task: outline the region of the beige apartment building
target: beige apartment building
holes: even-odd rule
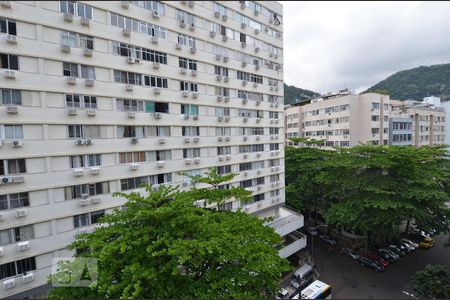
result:
[[[253,191],[253,203],[243,203],[231,200],[217,209],[242,210],[263,217],[273,216],[271,225],[288,243],[279,250],[280,256],[287,257],[305,247],[306,239],[293,232],[303,226],[303,217],[283,207],[285,201],[284,180],[283,59],[283,20],[281,3],[271,1],[0,1],[0,55],[2,62],[0,77],[0,297],[29,298],[38,297],[48,289],[47,280],[54,259],[72,256],[65,248],[77,234],[94,230],[99,217],[123,205],[126,199],[111,197],[114,192],[142,192],[141,184],[150,182],[156,190],[160,184],[176,184],[187,189],[191,187],[189,178],[179,175],[179,170],[198,175],[213,167],[221,174],[233,172],[239,175],[222,187],[240,186]]]
[[[389,96],[374,93],[354,94],[346,90],[335,94],[326,95],[306,103],[300,103],[285,107],[285,136],[287,145],[296,145],[288,138],[293,137],[307,137],[325,141],[318,146],[324,147],[341,146],[347,147],[369,142],[376,145],[431,145],[444,143],[445,137],[445,111],[432,105],[407,101],[401,101],[391,100]]]

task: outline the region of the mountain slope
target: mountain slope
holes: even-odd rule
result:
[[[320,96],[321,95],[317,93],[309,90],[298,88],[294,86],[288,86],[284,83],[284,104],[290,104],[295,103],[295,99],[300,99],[300,102],[316,98]]]
[[[368,89],[368,91],[388,91],[391,99],[406,100],[411,99],[419,101],[422,101],[424,97],[433,96],[439,97],[443,100],[450,100],[450,64],[439,64],[441,65],[422,66],[408,70],[401,71],[394,74]]]

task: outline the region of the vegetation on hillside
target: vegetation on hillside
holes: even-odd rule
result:
[[[300,101],[304,101],[320,97],[320,94],[309,90],[298,88],[294,86],[289,86],[285,84],[284,85],[284,105],[296,103],[295,102],[296,99],[300,99]]]
[[[394,74],[368,89],[368,91],[388,91],[390,95],[391,99],[404,100],[410,100],[422,101],[424,97],[433,96],[439,97],[443,100],[450,101],[450,64],[439,64],[441,65],[422,66],[408,70],[401,71]]]

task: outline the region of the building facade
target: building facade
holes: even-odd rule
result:
[[[255,1],[78,1],[0,1],[0,54],[2,62],[0,90],[0,297],[36,297],[48,288],[46,282],[54,259],[73,255],[64,249],[78,233],[94,230],[99,217],[123,205],[124,199],[110,196],[115,192],[143,191],[140,184],[149,183],[156,188],[162,184],[178,184],[184,188],[190,188],[190,181],[177,172],[199,174],[214,166],[220,174],[239,173],[229,184],[253,190],[253,203],[228,202],[218,209],[243,210],[263,217],[273,216],[274,220],[269,224],[291,244],[279,250],[284,258],[306,246],[304,237],[292,239],[293,232],[303,225],[303,217],[284,208],[283,68],[282,6],[277,2]]]
[[[309,103],[289,106],[285,107],[285,136],[287,145],[296,145],[288,139],[292,137],[307,137],[324,141],[318,145],[319,147],[348,146],[355,146],[361,143],[370,143],[376,145],[413,145],[417,146],[443,144],[445,139],[445,113],[443,109],[430,104],[419,102],[391,100],[389,96],[374,93],[356,94],[346,91],[341,91],[340,93],[324,96]]]

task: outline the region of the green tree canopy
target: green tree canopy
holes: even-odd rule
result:
[[[412,286],[419,297],[429,299],[450,299],[450,271],[447,266],[435,265],[426,265],[425,269],[414,274],[411,279]]]
[[[216,193],[210,198],[214,190],[223,196],[222,191],[212,188],[195,189],[191,191],[180,191],[178,187],[162,186],[155,192],[147,185],[146,195],[118,193],[115,195],[128,199],[124,210],[119,209],[105,216],[100,222],[106,226],[101,226],[91,233],[81,235],[70,245],[69,249],[90,249],[74,256],[98,259],[98,281],[89,287],[58,287],[51,291],[51,298],[209,298],[272,298],[276,293],[282,273],[289,269],[287,260],[280,258],[273,245],[280,243],[281,238],[273,229],[263,225],[265,220],[239,211],[235,212],[196,207],[192,202],[201,199],[213,202],[222,199]],[[241,188],[230,188],[225,197],[244,198],[248,196]],[[197,182],[209,182],[205,177],[197,177]],[[218,184],[219,180],[216,173],[210,180]],[[55,279],[63,274],[57,274],[50,278]]]

